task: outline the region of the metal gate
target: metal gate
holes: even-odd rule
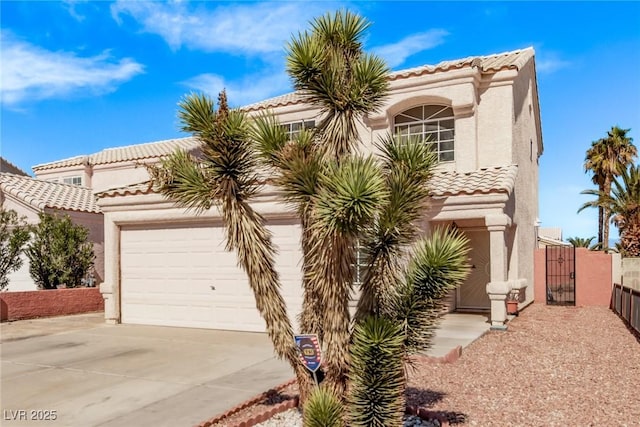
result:
[[[554,305],[575,305],[575,247],[571,246],[546,246],[546,286],[547,304]]]

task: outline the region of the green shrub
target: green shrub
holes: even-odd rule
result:
[[[31,276],[40,289],[56,289],[62,285],[68,288],[80,286],[82,280],[93,265],[94,258],[93,245],[88,240],[88,231],[85,227],[73,224],[69,216],[59,216],[40,213],[40,223],[33,227],[33,239],[26,249],[26,253],[30,261],[30,272]]]
[[[303,423],[304,427],[341,427],[344,425],[343,420],[343,407],[340,399],[330,390],[323,387],[315,387],[309,396],[304,406],[303,415]]]
[[[22,251],[29,238],[29,228],[26,224],[23,218],[19,218],[17,213],[13,210],[0,209],[0,290],[4,290],[9,284],[8,275],[12,272],[16,271],[21,267],[23,262],[21,258]]]

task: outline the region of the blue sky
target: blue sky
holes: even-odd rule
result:
[[[176,116],[176,103],[189,91],[204,91],[215,95],[225,86],[232,105],[242,105],[292,90],[284,69],[284,45],[293,33],[306,28],[310,18],[343,6],[372,20],[365,47],[382,55],[394,70],[470,56],[496,53],[533,46],[535,50],[545,152],[540,161],[540,218],[543,227],[562,226],[565,236],[596,236],[596,211],[575,212],[587,198],[578,193],[592,184],[583,170],[584,153],[592,141],[604,136],[613,124],[632,129],[630,134],[640,146],[640,2],[429,2],[207,2],[1,1],[1,83],[1,155],[28,172],[33,165],[113,147],[180,137]]]

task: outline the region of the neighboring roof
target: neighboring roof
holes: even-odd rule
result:
[[[472,172],[462,173],[448,171],[436,172],[429,182],[432,197],[442,197],[460,195],[485,194],[492,193],[505,193],[509,194],[513,190],[517,173],[517,165],[504,166],[480,169]],[[145,182],[107,190],[97,193],[96,197],[100,198],[153,193],[155,192],[148,182]]]
[[[11,195],[19,200],[39,210],[47,208],[96,213],[100,213],[100,209],[95,202],[95,198],[91,189],[79,186],[54,182],[45,181],[29,177],[21,176],[5,173],[0,173],[0,190],[6,194]]]
[[[106,149],[91,155],[85,155],[48,163],[38,165],[33,167],[34,172],[39,172],[45,170],[81,165],[85,164],[90,165],[96,165],[113,163],[125,161],[133,161],[166,156],[179,148],[186,149],[195,148],[198,144],[195,138],[191,137],[174,139],[128,146],[111,148]]]
[[[484,168],[471,172],[464,173],[448,171],[438,172],[430,179],[431,195],[435,197],[440,197],[460,195],[482,194],[495,193],[511,193],[514,187],[517,173],[517,165],[510,165],[488,168]]]
[[[563,241],[543,236],[538,236],[538,241],[546,246],[572,246],[571,244]]]
[[[389,74],[389,80],[393,81],[413,77],[429,74],[444,72],[456,69],[478,67],[482,72],[489,73],[494,73],[502,70],[513,69],[520,70],[534,55],[534,50],[531,46],[527,48],[503,53],[481,56],[473,56],[461,59],[447,61],[443,61],[435,65],[425,65],[409,69],[396,71]],[[302,103],[305,101],[305,97],[299,92],[292,92],[287,94],[264,100],[241,108],[246,111],[256,111],[269,108],[273,108]]]
[[[554,240],[561,241],[563,240],[562,235],[562,228],[560,227],[540,227],[538,231],[539,236]]]
[[[7,160],[2,157],[0,157],[0,173],[7,173],[24,176],[28,176],[28,174]]]

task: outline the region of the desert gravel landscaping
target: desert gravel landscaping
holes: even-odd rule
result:
[[[465,349],[461,358],[453,364],[420,363],[410,379],[408,403],[447,413],[451,422],[462,421],[468,425],[491,426],[640,426],[640,344],[613,312],[603,307],[562,307],[534,304],[523,311],[519,317],[510,322],[508,332],[489,332]]]
[[[415,361],[408,388],[408,404],[422,407],[446,416],[451,424],[482,426],[576,426],[640,426],[640,343],[611,310],[603,307],[562,307],[533,304],[510,322],[507,332],[489,332],[466,348],[459,360],[452,364],[438,363],[420,357]],[[232,425],[265,409],[250,407],[233,417],[235,423],[221,422],[219,426]],[[280,416],[264,425],[291,427],[295,425],[289,416]],[[293,385],[283,395],[296,393]]]

